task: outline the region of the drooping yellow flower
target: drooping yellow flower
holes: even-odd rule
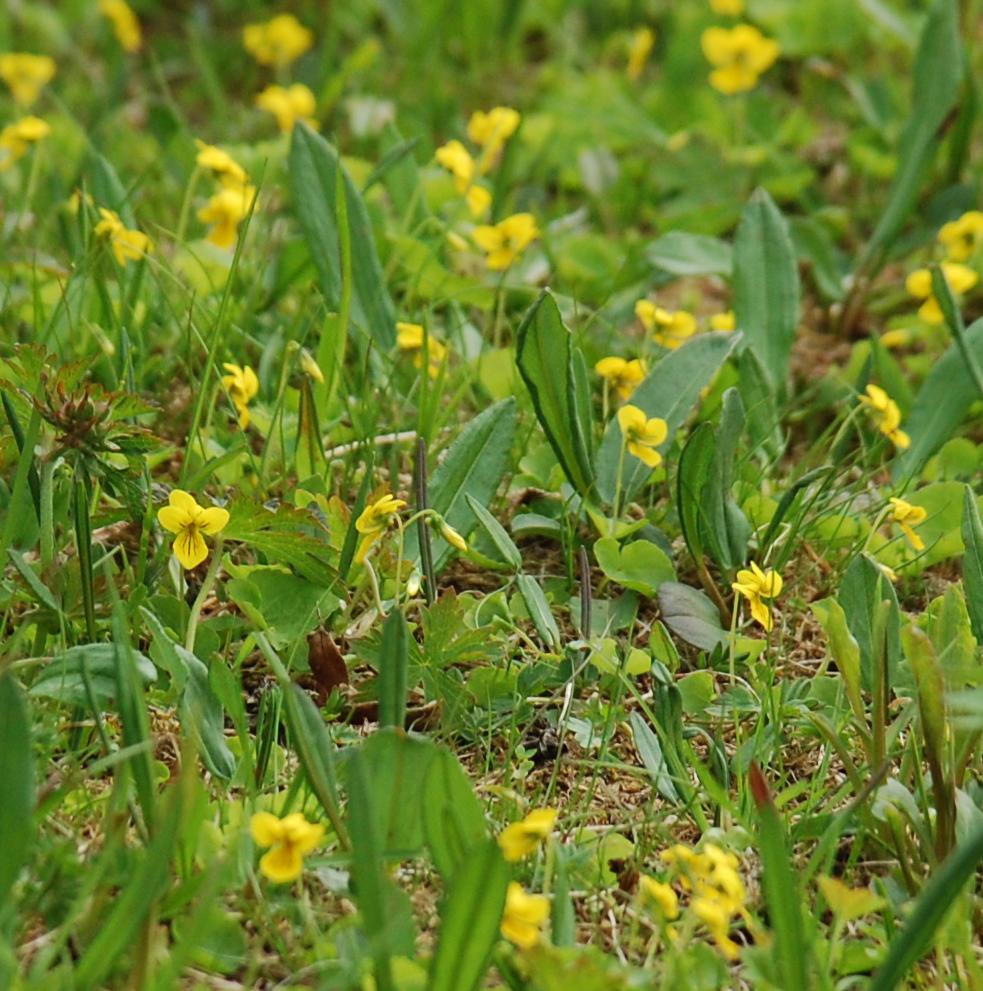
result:
[[[323,825],[308,822],[302,813],[292,813],[281,819],[269,812],[257,812],[250,819],[250,829],[253,839],[259,847],[270,848],[260,860],[259,867],[264,876],[274,883],[285,883],[297,879],[301,874],[303,867],[303,858],[320,844],[326,831]]]
[[[736,325],[736,320],[734,312],[731,309],[711,316],[710,321],[710,325],[712,330],[720,332],[734,332]]]
[[[361,565],[370,549],[395,520],[399,513],[407,504],[405,500],[399,499],[387,493],[363,510],[356,523],[356,530],[362,537],[354,561]]]
[[[518,128],[521,118],[517,111],[510,107],[498,106],[486,112],[476,111],[469,120],[467,128],[468,136],[473,143],[483,149],[478,165],[479,172],[484,175],[491,169],[505,144]]]
[[[544,840],[548,838],[556,822],[557,811],[553,809],[544,808],[531,811],[523,820],[510,824],[499,835],[498,842],[506,861],[516,862],[533,853]]]
[[[635,313],[647,331],[653,332],[654,339],[662,347],[672,350],[677,348],[696,332],[697,327],[694,315],[686,310],[669,311],[657,306],[649,299],[641,299],[635,305]]]
[[[910,446],[910,438],[907,433],[900,429],[901,415],[900,410],[896,402],[890,398],[882,388],[869,383],[866,387],[866,394],[858,397],[860,403],[865,407],[870,418],[879,431],[891,440],[897,448],[904,450]]]
[[[0,171],[8,168],[28,151],[32,145],[36,144],[45,138],[50,134],[50,126],[43,120],[34,116],[26,116],[6,126],[0,131]]]
[[[457,191],[462,194],[466,193],[474,178],[476,171],[476,165],[472,156],[461,142],[455,139],[439,147],[435,153],[436,161],[453,175]]]
[[[134,12],[124,0],[99,0],[99,10],[111,23],[117,39],[125,51],[132,53],[138,52],[142,44],[142,34],[139,21]]]
[[[150,238],[139,230],[127,228],[115,211],[101,206],[99,212],[102,219],[95,226],[94,233],[97,237],[107,239],[119,264],[124,267],[130,260],[138,260],[153,250]]]
[[[656,448],[666,440],[668,429],[666,421],[660,418],[648,418],[643,410],[629,403],[618,410],[617,419],[626,444],[627,450],[650,468],[655,468],[661,463],[662,457]]]
[[[958,219],[944,224],[938,232],[938,240],[945,248],[948,260],[952,262],[964,262],[972,256],[983,239],[983,211],[971,210],[961,215]]]
[[[258,107],[274,115],[279,129],[283,133],[289,133],[300,119],[312,127],[316,127],[316,122],[313,118],[316,108],[316,100],[311,90],[303,84],[295,83],[288,87],[270,85],[256,96],[255,102]]]
[[[771,67],[780,54],[779,45],[772,39],[767,38],[756,28],[747,24],[739,24],[731,29],[716,27],[706,28],[701,37],[701,44],[704,55],[714,68],[710,75],[710,84],[721,93],[728,95],[749,91],[755,87],[760,76]]]
[[[744,0],[710,0],[710,6],[713,12],[719,15],[736,17],[741,15],[744,10]]]
[[[782,592],[783,582],[782,576],[772,569],[762,570],[755,562],[751,562],[750,569],[740,569],[737,574],[737,581],[732,583],[732,588],[748,601],[752,617],[767,631],[772,630],[773,622],[770,604],[763,601],[775,599]]]
[[[234,160],[230,154],[218,147],[196,139],[197,150],[196,163],[200,168],[208,170],[223,186],[241,189],[248,184],[248,177],[246,171]]]
[[[437,529],[441,536],[454,548],[463,553],[468,552],[468,545],[462,534],[453,527],[445,520],[441,518],[437,526]]]
[[[53,59],[48,56],[23,53],[2,53],[0,57],[0,77],[10,90],[14,101],[23,107],[30,107],[37,101],[44,86],[48,84],[55,75],[56,65]]]
[[[598,361],[595,366],[595,370],[616,393],[622,401],[627,400],[645,377],[645,367],[639,359],[627,360],[617,356],[609,356]]]
[[[208,556],[208,548],[201,534],[216,535],[229,523],[229,512],[223,508],[214,506],[206,508],[198,505],[194,497],[187,492],[179,489],[173,489],[169,495],[169,504],[159,509],[157,514],[160,524],[170,532],[176,534],[173,547],[175,555],[186,570],[192,570]]]
[[[246,25],[243,30],[243,43],[245,48],[260,64],[282,68],[288,66],[304,53],[312,46],[314,38],[313,33],[298,21],[294,14],[280,14],[265,22]]]
[[[397,344],[400,350],[413,353],[413,361],[416,368],[421,368],[423,362],[424,328],[418,324],[402,322],[397,322]],[[429,373],[432,378],[437,376],[447,354],[447,349],[445,345],[434,337],[427,334],[426,340],[429,360]]]
[[[323,373],[319,365],[315,359],[306,348],[301,348],[300,357],[300,364],[302,369],[307,376],[319,384],[325,384],[325,379]]]
[[[647,875],[642,875],[639,880],[639,894],[643,901],[654,904],[663,918],[670,921],[679,917],[679,903],[677,894],[671,885],[659,881]]]
[[[893,508],[892,520],[899,525],[902,531],[916,551],[924,550],[925,545],[920,535],[915,532],[913,528],[924,522],[927,517],[927,511],[924,507],[912,505],[904,500],[896,497],[891,497],[889,501]]]
[[[928,324],[937,325],[944,322],[944,316],[939,303],[933,293],[931,271],[927,268],[921,268],[910,273],[905,282],[907,291],[913,296],[924,301],[918,311],[919,317]],[[971,267],[955,262],[943,262],[940,268],[953,294],[957,298],[975,286],[979,278],[978,274]]]
[[[631,37],[628,52],[628,61],[626,71],[629,79],[636,80],[640,77],[654,45],[656,34],[646,25],[635,30]]]
[[[511,215],[494,225],[478,225],[471,234],[476,244],[486,252],[486,264],[492,271],[501,271],[510,267],[528,246],[541,235],[531,213],[519,213]]]
[[[251,184],[239,187],[227,186],[219,189],[197,213],[198,220],[210,226],[206,239],[220,248],[227,249],[235,245],[239,223],[249,215],[257,191]]]
[[[503,936],[521,949],[530,949],[541,941],[543,927],[549,915],[550,908],[548,898],[542,895],[527,893],[519,883],[512,881],[508,887],[505,907],[500,929]]]
[[[223,367],[228,374],[222,377],[222,383],[228,392],[237,411],[239,427],[244,430],[248,427],[250,420],[248,404],[259,392],[259,381],[253,369],[248,365],[242,366],[232,363],[223,363]]]

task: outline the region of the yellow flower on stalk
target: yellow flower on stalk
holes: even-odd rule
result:
[[[402,322],[397,322],[397,344],[400,350],[413,353],[413,361],[416,368],[421,368],[423,362],[424,328],[418,324]],[[430,334],[426,338],[429,361],[429,373],[432,378],[436,377],[447,354],[447,347]]]
[[[936,325],[944,323],[944,316],[939,303],[933,293],[931,271],[927,268],[921,268],[909,274],[905,284],[907,291],[913,296],[924,301],[918,311],[918,316],[926,323]],[[942,262],[941,269],[950,289],[957,298],[975,286],[979,278],[978,274],[971,267],[955,262]]]
[[[476,172],[476,164],[470,153],[460,141],[454,139],[437,148],[435,155],[436,161],[454,177],[455,187],[459,193],[465,194],[472,183]]]
[[[482,186],[475,184],[470,187],[465,194],[465,200],[472,218],[476,220],[483,216],[487,212],[491,205],[492,197],[490,192]]]
[[[782,576],[772,569],[762,570],[755,562],[751,562],[750,569],[740,569],[737,574],[737,581],[732,583],[732,588],[748,601],[752,617],[767,631],[772,630],[773,622],[770,604],[763,600],[776,598],[782,592],[783,582]]]
[[[642,900],[654,904],[663,918],[670,921],[679,917],[679,903],[677,894],[671,885],[661,882],[647,875],[642,875],[639,881],[639,894]]]
[[[223,363],[223,367],[228,374],[222,377],[222,383],[228,392],[237,411],[239,427],[244,430],[248,427],[250,420],[248,404],[259,392],[259,381],[253,369],[248,366],[242,366],[232,363]]]
[[[258,107],[274,115],[279,129],[283,134],[291,131],[296,121],[301,120],[313,128],[317,126],[313,116],[316,110],[316,100],[311,90],[303,84],[296,83],[286,88],[278,85],[270,85],[255,97],[255,102]]]
[[[34,116],[26,116],[11,124],[5,126],[0,132],[0,171],[7,169],[26,153],[32,145],[36,144],[48,136],[51,130],[49,125],[43,120]]]
[[[131,260],[139,260],[152,250],[152,245],[148,236],[139,230],[127,228],[115,211],[101,206],[99,212],[102,219],[95,225],[94,232],[96,237],[108,239],[118,264],[124,266]]]
[[[55,75],[56,65],[53,59],[48,56],[23,53],[2,53],[0,57],[0,77],[10,90],[14,101],[24,107],[30,107],[37,101],[44,86],[48,84]]]
[[[892,497],[888,500],[893,507],[892,520],[899,525],[902,531],[916,551],[924,550],[925,544],[921,537],[914,531],[913,527],[918,526],[927,519],[927,510],[923,507],[913,505],[900,498]]]
[[[714,68],[710,74],[710,84],[722,94],[730,95],[748,91],[755,87],[760,76],[771,67],[780,54],[779,46],[775,41],[764,36],[753,25],[739,24],[731,29],[716,27],[706,28],[701,37],[701,45],[704,55]]]
[[[198,505],[194,497],[187,492],[179,489],[173,489],[169,495],[169,504],[159,509],[157,514],[158,520],[165,529],[176,535],[173,547],[174,553],[181,565],[188,570],[193,569],[208,557],[208,548],[201,534],[215,535],[225,528],[229,521],[229,512],[223,508],[214,506],[206,508]]]
[[[437,529],[441,536],[453,547],[462,553],[467,553],[468,549],[467,542],[461,534],[445,520],[441,518],[437,525]]]
[[[474,228],[472,236],[476,244],[486,252],[486,264],[490,270],[501,271],[510,267],[520,256],[527,247],[541,235],[531,213],[519,213],[511,215],[494,225],[480,225]]]
[[[666,349],[673,350],[679,347],[696,332],[697,327],[694,315],[686,310],[669,311],[657,306],[649,299],[641,299],[635,305],[635,314],[647,331],[653,332],[653,337],[658,344]]]
[[[536,851],[541,842],[548,838],[555,824],[557,817],[557,811],[553,809],[543,808],[531,811],[525,818],[506,827],[499,835],[498,842],[505,859],[510,862],[516,862]]]
[[[712,330],[720,332],[734,332],[736,325],[736,320],[734,312],[731,309],[711,316],[710,321],[710,325]]]
[[[961,215],[958,219],[944,224],[938,232],[938,240],[945,248],[948,260],[952,262],[964,262],[972,256],[983,239],[983,211],[973,210]]]
[[[227,186],[218,190],[196,214],[200,222],[211,225],[206,239],[218,247],[225,249],[233,247],[236,241],[238,224],[249,215],[257,191],[251,184],[239,187]]]
[[[641,408],[629,404],[618,409],[617,418],[622,434],[625,439],[627,450],[650,468],[655,468],[661,463],[662,457],[656,448],[664,442],[668,434],[667,422],[660,418],[648,418]]]
[[[542,895],[527,893],[519,883],[512,881],[508,887],[505,907],[500,928],[503,936],[521,949],[529,949],[539,943],[542,937],[542,931],[550,910],[548,898]]]
[[[477,168],[481,174],[487,173],[494,164],[505,144],[518,128],[521,118],[517,111],[510,107],[498,106],[486,112],[478,111],[472,114],[467,126],[468,136],[473,143],[484,149]]]
[[[741,15],[744,10],[744,0],[710,0],[710,6],[713,12],[719,15],[736,17]]]
[[[634,81],[640,77],[654,45],[656,36],[654,32],[648,27],[643,26],[634,31],[629,44],[628,55],[628,61],[626,71],[629,78]]]
[[[138,52],[142,44],[142,34],[139,21],[134,12],[124,0],[99,0],[99,10],[111,23],[117,39],[125,51],[132,53]]]
[[[258,846],[271,848],[260,860],[259,867],[264,876],[274,883],[285,883],[297,879],[301,874],[303,867],[303,858],[321,843],[325,832],[323,824],[309,823],[302,813],[292,813],[281,819],[269,812],[257,812],[250,819],[250,829],[253,839]]]
[[[325,379],[322,370],[315,359],[306,348],[301,348],[300,357],[300,364],[303,371],[308,377],[319,384],[325,384]]]
[[[406,502],[387,493],[365,508],[356,522],[356,531],[361,534],[362,538],[355,556],[355,563],[363,563],[369,550],[396,519],[400,511],[406,507]]]
[[[645,368],[640,359],[627,360],[616,356],[610,356],[602,359],[597,362],[594,369],[617,394],[622,401],[627,400],[645,377]]]
[[[910,446],[910,437],[900,427],[901,417],[900,410],[896,402],[890,398],[884,390],[874,384],[867,384],[866,389],[866,394],[858,397],[859,402],[866,408],[869,416],[879,431],[891,440],[897,448],[904,450]]]
[[[234,160],[230,154],[218,147],[196,139],[198,150],[196,161],[197,166],[210,172],[223,186],[240,189],[248,185],[248,177],[246,171]]]
[[[304,53],[312,46],[314,38],[313,33],[298,21],[294,14],[280,14],[265,22],[246,25],[243,30],[243,45],[259,64],[282,68],[288,66]]]

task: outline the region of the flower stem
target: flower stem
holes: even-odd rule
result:
[[[627,446],[627,438],[622,435],[616,479],[615,492],[612,507],[612,516],[609,536],[615,536],[619,514],[625,457]]]
[[[220,536],[216,541],[209,567],[202,585],[191,609],[184,645],[186,650],[193,653],[200,616],[205,602],[214,584],[221,562],[221,555],[223,542]]]

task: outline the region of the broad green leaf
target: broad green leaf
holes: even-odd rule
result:
[[[680,455],[676,483],[677,510],[684,539],[694,561],[701,562],[704,554],[703,531],[700,522],[702,507],[702,493],[715,460],[716,440],[713,428],[710,423],[704,422],[697,425],[690,435]]]
[[[210,686],[208,668],[197,656],[179,645],[174,644],[174,650],[187,667],[188,675],[179,705],[179,713],[183,729],[199,743],[202,760],[212,774],[224,780],[230,780],[236,771],[236,761],[226,741],[224,729],[225,723],[224,709]],[[220,657],[212,663],[225,663]]]
[[[648,772],[657,791],[669,802],[679,802],[679,796],[672,779],[659,739],[639,712],[635,711],[631,715],[630,722],[636,748],[644,766]]]
[[[471,782],[455,756],[447,750],[437,749],[427,769],[420,794],[420,813],[425,841],[436,867],[446,882],[450,881],[464,864],[469,854],[489,834],[481,804],[475,795]]]
[[[381,647],[379,654],[379,728],[398,727],[402,729],[405,724],[409,630],[405,619],[399,609],[394,609],[386,619],[383,627]]]
[[[855,638],[860,650],[862,683],[865,690],[871,691],[873,687],[873,664],[874,648],[873,639],[874,615],[882,600],[890,601],[887,632],[887,655],[889,684],[893,684],[901,654],[900,635],[900,613],[895,592],[890,582],[880,567],[867,554],[860,554],[849,565],[841,581],[837,599],[844,612],[851,635]]]
[[[0,677],[0,795],[4,796],[0,804],[0,837],[4,838],[0,846],[0,904],[6,904],[7,895],[28,857],[34,834],[35,774],[30,718],[23,692],[9,673]]]
[[[541,640],[550,648],[554,650],[559,649],[561,638],[559,629],[550,609],[548,601],[539,583],[529,575],[519,574],[516,579],[519,592]]]
[[[677,276],[714,275],[731,276],[733,264],[733,252],[730,245],[717,238],[701,234],[693,234],[677,230],[668,232],[655,240],[646,248],[646,257],[651,264],[662,271]]]
[[[466,502],[476,517],[479,524],[491,540],[497,552],[514,570],[518,571],[522,566],[522,559],[520,551],[504,528],[488,510],[470,494],[466,494]]]
[[[117,695],[115,648],[112,644],[85,644],[73,647],[56,656],[47,664],[30,686],[28,693],[31,697],[45,697],[70,705],[89,706],[84,676],[88,677],[95,703],[104,710]],[[144,684],[149,684],[157,679],[157,671],[150,659],[134,651],[136,668]]]
[[[703,650],[711,650],[726,639],[727,633],[721,626],[720,615],[716,607],[704,593],[692,587],[676,582],[665,582],[659,587],[658,598],[663,620],[670,630],[687,642]]]
[[[849,630],[845,613],[839,602],[832,598],[827,598],[813,603],[811,608],[827,636],[833,658],[842,677],[847,696],[852,710],[861,725],[865,725],[867,718],[861,686],[861,658],[858,643]]]
[[[983,524],[972,487],[966,485],[965,490],[961,531],[965,549],[963,561],[963,577],[966,594],[967,606],[971,620],[973,633],[978,644],[983,645]]]
[[[737,387],[746,412],[747,428],[756,453],[765,458],[775,460],[784,449],[784,444],[774,390],[760,361],[754,351],[745,348],[738,360],[739,373]]]
[[[651,541],[638,539],[621,547],[614,537],[604,537],[595,543],[594,550],[598,565],[608,578],[623,586],[650,596],[655,595],[662,582],[676,579],[672,563],[664,551]]]

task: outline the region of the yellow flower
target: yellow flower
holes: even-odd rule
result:
[[[397,515],[407,504],[404,500],[398,499],[387,493],[370,505],[365,508],[356,522],[356,531],[363,535],[355,557],[355,562],[361,564],[364,560],[369,550],[389,527]]]
[[[517,129],[521,119],[519,113],[512,108],[497,106],[487,112],[479,111],[473,113],[468,123],[467,131],[470,141],[484,149],[479,164],[479,171],[482,175],[490,170],[504,145]]]
[[[303,857],[320,844],[325,832],[324,825],[309,823],[302,813],[292,813],[281,819],[269,812],[258,812],[251,817],[250,826],[252,837],[258,846],[271,848],[259,861],[260,871],[273,883],[285,883],[300,877],[303,867]]]
[[[208,170],[224,186],[240,189],[248,185],[248,176],[244,169],[224,150],[196,139],[196,144],[199,150],[196,159],[196,164],[201,168]]]
[[[55,76],[56,64],[49,56],[24,53],[2,53],[0,57],[0,77],[10,90],[15,102],[27,108],[36,102],[43,88]]]
[[[397,345],[401,350],[414,353],[413,361],[416,368],[421,368],[423,360],[422,352],[424,341],[424,329],[422,325],[397,321]],[[429,363],[429,373],[432,378],[438,374],[441,366],[445,359],[447,352],[447,347],[433,336],[427,336],[427,344]]]
[[[647,299],[637,301],[634,312],[647,331],[654,331],[653,337],[660,346],[672,350],[677,348],[696,332],[696,321],[694,315],[684,310],[672,312],[659,307]]]
[[[737,581],[732,583],[732,588],[748,601],[752,616],[767,632],[772,629],[773,621],[770,605],[762,600],[775,598],[782,592],[783,582],[782,577],[771,568],[764,572],[755,562],[751,562],[750,569],[740,569],[737,574]]]
[[[628,360],[615,356],[609,356],[598,361],[595,366],[595,370],[609,386],[616,391],[621,400],[627,400],[636,388],[643,380],[645,376],[645,369],[643,363],[638,359]]]
[[[735,315],[731,309],[714,315],[710,319],[710,325],[712,330],[720,332],[734,332],[736,324]]]
[[[470,214],[473,219],[477,219],[484,215],[488,210],[491,204],[492,198],[491,193],[483,187],[478,185],[472,185],[465,194],[465,198]]]
[[[222,383],[229,393],[239,415],[239,427],[244,430],[248,427],[250,420],[248,404],[259,392],[259,381],[254,371],[248,366],[241,366],[231,363],[223,363],[223,368],[229,373],[222,377]]]
[[[633,32],[629,46],[627,67],[626,71],[630,80],[637,80],[641,75],[655,42],[655,33],[648,27],[640,27]]]
[[[486,264],[490,270],[499,271],[509,268],[529,245],[541,235],[531,213],[519,213],[510,216],[494,225],[478,225],[471,234],[476,244],[486,252]]]
[[[208,557],[208,548],[201,534],[213,535],[219,533],[229,523],[229,512],[223,508],[214,506],[206,508],[199,506],[193,496],[181,489],[174,489],[170,492],[168,505],[158,510],[158,520],[165,529],[177,535],[173,547],[175,555],[182,566],[190,571]]]
[[[640,408],[629,404],[620,408],[617,415],[619,425],[626,442],[627,450],[650,468],[655,468],[661,463],[662,457],[656,448],[665,441],[668,433],[666,420],[659,418],[648,418]]]
[[[817,880],[817,884],[830,909],[840,922],[849,922],[880,910],[885,904],[884,899],[866,887],[852,888],[834,877],[820,876]]]
[[[918,526],[927,519],[927,510],[923,507],[913,505],[900,498],[892,497],[888,500],[893,507],[892,520],[899,525],[902,531],[916,551],[924,550],[925,544],[921,537],[914,531],[913,527]]]
[[[101,206],[99,212],[102,219],[95,225],[94,234],[98,237],[108,239],[118,263],[123,267],[131,260],[140,259],[153,249],[149,237],[138,230],[126,228],[117,212]]]
[[[238,224],[248,215],[256,195],[255,187],[247,185],[240,187],[227,186],[219,189],[197,213],[198,220],[211,226],[206,239],[218,247],[225,249],[233,247],[236,241]]]
[[[918,312],[919,317],[926,323],[937,325],[944,322],[944,316],[940,306],[933,293],[931,271],[926,267],[913,272],[907,277],[905,285],[908,292],[917,298],[925,300]],[[943,262],[941,266],[942,272],[954,296],[959,297],[978,283],[978,274],[967,266],[954,262]]]
[[[650,876],[642,875],[639,882],[639,893],[643,900],[651,902],[655,904],[663,918],[667,920],[675,920],[679,915],[679,902],[675,891],[670,885],[656,880]]]
[[[26,153],[32,145],[38,143],[50,134],[50,126],[43,120],[34,116],[26,116],[11,124],[5,126],[0,132],[0,171],[9,167]]]
[[[543,927],[549,915],[549,899],[542,895],[527,894],[518,882],[510,882],[500,931],[504,937],[521,949],[529,949],[540,942]]]
[[[748,91],[756,86],[759,78],[776,60],[781,52],[778,45],[774,40],[764,37],[753,25],[739,24],[731,29],[716,27],[706,28],[701,37],[701,44],[705,57],[715,67],[710,75],[710,84],[721,93],[729,95]]]
[[[463,553],[468,552],[468,546],[463,536],[445,520],[441,519],[438,528],[440,535],[454,548]]]
[[[938,240],[945,248],[948,259],[953,262],[964,262],[972,256],[983,238],[983,211],[973,210],[965,213],[956,220],[944,224],[939,231]]]
[[[112,24],[117,39],[125,51],[135,53],[140,49],[142,42],[142,35],[139,21],[133,11],[124,0],[99,0],[99,10]]]
[[[314,41],[313,33],[299,22],[293,14],[280,14],[265,22],[246,25],[243,30],[243,41],[245,49],[261,64],[282,68],[289,65],[310,48]]]
[[[860,403],[866,408],[871,419],[879,431],[890,439],[898,448],[903,450],[910,446],[910,437],[900,429],[901,414],[897,403],[890,398],[884,390],[874,384],[868,384],[866,388],[866,394],[858,397]]]
[[[724,906],[716,898],[705,896],[700,896],[693,899],[691,909],[694,915],[707,927],[723,955],[731,960],[735,960],[739,955],[739,946],[729,937],[730,923],[730,917]]]
[[[325,380],[322,370],[315,359],[306,348],[301,348],[300,359],[300,364],[302,369],[307,376],[319,384],[324,384]]]
[[[535,851],[541,842],[549,837],[557,817],[557,810],[544,808],[531,811],[523,820],[509,825],[499,835],[498,842],[506,860],[512,862],[519,861]]]
[[[882,346],[888,349],[894,349],[908,344],[911,338],[911,331],[905,328],[898,328],[883,332],[879,339]]]
[[[316,122],[312,119],[316,109],[316,101],[314,95],[309,88],[302,84],[295,83],[286,88],[278,85],[270,85],[256,96],[255,102],[258,107],[269,112],[275,116],[279,130],[283,133],[290,132],[297,120],[302,120],[310,126],[315,128]]]
[[[713,12],[719,15],[736,17],[742,15],[744,8],[744,0],[710,0],[710,6]]]
[[[466,193],[475,176],[476,166],[473,158],[461,142],[455,139],[448,142],[437,149],[435,153],[436,161],[444,168],[451,173],[454,178],[457,191],[462,194]]]

